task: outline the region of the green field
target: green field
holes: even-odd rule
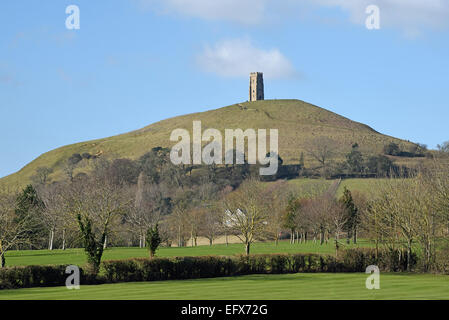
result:
[[[345,187],[352,191],[357,191],[363,193],[367,195],[371,195],[375,194],[381,190],[383,185],[389,180],[386,178],[355,178],[351,179],[346,179],[342,180],[337,191],[337,197],[342,197],[343,193]]]
[[[9,251],[6,256],[6,266],[31,265],[65,264],[82,265],[86,263],[86,256],[83,249],[68,249],[66,250],[31,250]],[[306,244],[290,244],[289,241],[280,241],[277,246],[272,242],[254,243],[251,248],[251,254],[284,253],[313,253],[334,254],[335,250],[332,243],[320,245],[309,240]],[[157,252],[157,256],[163,257],[178,256],[230,255],[243,254],[245,249],[242,244],[234,243],[227,246],[224,244],[219,244],[211,246],[183,247],[160,248]],[[136,257],[148,257],[148,252],[147,248],[126,247],[108,248],[104,253],[103,260],[114,260],[131,258]],[[365,241],[361,240],[357,246],[367,246],[371,245]],[[354,247],[353,244],[348,247]]]
[[[426,299],[449,299],[449,276],[445,275],[394,273],[381,274],[381,290],[369,290],[365,288],[366,273],[302,273],[300,274],[268,275],[252,275],[236,277],[152,282],[126,283],[81,286],[81,290],[69,290],[64,287],[38,288],[7,290],[0,290],[0,299],[121,299],[239,299],[243,300],[260,299]],[[56,264],[69,264],[82,265],[86,263],[85,252],[81,249],[69,249],[67,250],[38,250],[10,251],[7,256],[7,265]],[[253,254],[308,252],[334,254],[334,248],[331,243],[322,245],[310,241],[306,244],[291,244],[287,241],[282,241],[276,246],[273,242],[255,243],[252,248]],[[159,257],[173,256],[230,255],[243,253],[243,244],[219,244],[211,246],[161,248],[158,252]],[[148,253],[147,249],[133,248],[110,248],[105,251],[103,260],[120,259],[135,257],[146,257]],[[369,242],[361,240],[358,246],[370,246]]]
[[[86,286],[81,286],[80,290],[69,290],[64,287],[19,289],[13,290],[0,290],[0,299],[43,299],[47,300],[60,299],[141,299],[154,300],[177,299],[205,299],[209,300],[230,299],[241,300],[264,299],[276,300],[297,299],[449,299],[449,276],[425,274],[396,274],[388,273],[380,275],[380,290],[369,290],[365,288],[366,274],[356,273],[342,273],[338,274],[328,273],[317,273],[315,274],[258,275],[243,276],[239,277],[151,282],[110,284]]]
[[[343,193],[345,187],[351,191],[357,191],[363,193],[367,195],[374,194],[380,190],[383,184],[385,184],[388,179],[386,178],[352,178],[348,179],[343,179],[340,184],[337,190],[337,197],[341,197]],[[298,189],[302,189],[306,190],[311,189],[321,190],[325,190],[330,187],[332,183],[337,180],[316,179],[304,178],[296,178],[288,181],[290,185],[298,187]]]

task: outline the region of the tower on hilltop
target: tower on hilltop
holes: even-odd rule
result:
[[[249,101],[265,100],[264,99],[264,90],[263,77],[263,73],[261,72],[253,72],[251,73],[250,74],[250,78],[249,97]]]

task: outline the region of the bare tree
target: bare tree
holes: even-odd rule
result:
[[[354,205],[357,210],[355,218],[352,222],[352,227],[353,243],[355,244],[357,243],[359,227],[363,215],[366,214],[368,203],[368,199],[366,194],[356,190],[351,192],[354,204]]]
[[[335,156],[336,145],[336,141],[326,137],[318,137],[314,139],[310,140],[305,149],[309,154],[311,156],[319,163],[322,170],[322,175],[326,174],[327,168],[328,170],[330,160]]]
[[[293,192],[286,180],[279,180],[268,186],[264,191],[262,195],[265,199],[266,204],[268,212],[267,217],[267,232],[270,237],[275,240],[275,244],[278,244],[280,234],[285,228],[285,211],[288,205],[289,199],[293,196],[292,194]]]
[[[371,216],[366,220],[370,223],[375,224],[370,227],[377,231],[376,237],[381,237],[386,245],[393,251],[399,246],[405,247],[407,254],[407,270],[410,270],[410,266],[414,244],[419,240],[420,236],[427,234],[426,230],[431,232],[432,227],[426,226],[432,219],[427,215],[432,214],[428,200],[426,197],[426,191],[420,183],[419,177],[415,177],[411,179],[397,178],[391,178],[383,182],[380,186],[381,194],[375,200],[370,203],[368,212]]]
[[[76,230],[76,225],[75,221],[71,215],[66,201],[67,197],[67,192],[70,192],[70,188],[65,181],[48,185],[40,185],[37,190],[40,198],[43,202],[42,219],[45,229],[49,232],[48,245],[49,250],[54,250],[54,243],[56,239],[56,234],[60,232],[61,238],[61,249],[66,250],[67,234]]]
[[[190,208],[188,211],[188,222],[190,230],[190,238],[193,246],[197,246],[197,238],[201,235],[206,235],[211,244],[216,235],[217,229],[219,227],[217,219],[221,216],[220,214],[216,215],[216,210],[214,210],[215,205],[214,203],[216,197],[220,196],[217,185],[209,181],[202,180],[199,186],[190,191],[193,193],[190,201]],[[206,229],[210,226],[210,230]]]
[[[197,240],[199,236],[201,231],[200,230],[202,222],[203,224],[204,217],[206,213],[206,209],[203,207],[198,206],[188,210],[188,223],[190,231],[190,236],[191,246],[197,246]]]
[[[51,168],[45,167],[38,167],[36,170],[36,174],[31,177],[31,179],[35,184],[40,185],[45,185],[49,180],[49,175],[54,172],[53,171]]]
[[[39,193],[40,197],[44,204],[44,208],[42,213],[43,221],[45,225],[49,232],[48,249],[53,251],[53,247],[56,229],[63,223],[65,214],[66,214],[64,201],[62,195],[61,189],[57,184],[49,186],[44,186],[39,189]],[[63,243],[63,247],[65,247],[65,243]]]
[[[305,222],[301,222],[310,228],[314,237],[315,242],[317,235],[319,235],[320,245],[328,242],[333,229],[333,224],[331,216],[336,208],[336,201],[335,197],[340,181],[334,181],[323,194],[315,194],[315,195],[302,201],[301,208],[303,213],[302,218]]]
[[[327,197],[320,196],[312,199],[308,201],[304,209],[309,224],[314,237],[314,241],[316,241],[316,237],[319,236],[319,241],[320,245],[323,245],[326,239],[325,239],[328,221],[326,213],[330,209],[331,205],[328,201]]]
[[[0,190],[0,264],[3,269],[6,263],[5,253],[10,249],[21,244],[26,244],[29,242],[28,235],[31,229],[29,223],[29,221],[26,216],[18,220],[14,212],[15,201],[17,194],[4,190]]]
[[[297,188],[296,192],[294,191],[290,195],[285,214],[285,226],[289,228],[291,232],[291,243],[306,242],[309,232],[313,233],[314,241],[316,241],[316,237],[320,232],[320,225],[315,218],[315,216],[322,217],[313,213],[314,199],[318,198],[328,191],[329,187],[325,183],[313,184],[304,184]]]
[[[307,214],[307,209],[310,204],[311,200],[306,198],[297,198],[294,203],[294,207],[295,213],[293,221],[293,224],[295,227],[296,238],[294,233],[292,239],[292,243],[299,242],[306,243],[309,230],[311,229],[311,222]]]
[[[228,229],[240,239],[245,246],[245,253],[249,256],[251,244],[257,239],[265,237],[266,233],[267,218],[268,214],[267,207],[262,196],[264,190],[261,182],[253,178],[250,178],[242,183],[239,188],[225,199],[225,224]]]
[[[81,233],[88,260],[94,272],[98,272],[101,259],[107,238],[115,224],[119,222],[118,218],[126,213],[129,209],[131,203],[129,195],[123,187],[115,185],[105,177],[94,176],[89,179],[88,184],[73,182],[70,186],[69,191],[64,194],[66,198],[64,199],[68,205],[68,210],[76,217]]]
[[[438,150],[441,152],[445,153],[449,153],[449,141],[447,141],[443,142],[440,146],[440,144],[437,145]]]
[[[189,224],[190,226],[189,217],[189,211],[192,206],[192,194],[189,192],[185,192],[179,188],[174,197],[174,203],[172,212],[168,218],[167,217],[167,222],[169,226],[172,237],[176,239],[178,247],[182,247],[186,245],[186,241],[187,241],[190,235]]]
[[[217,237],[223,230],[223,224],[224,216],[223,211],[221,206],[215,203],[204,209],[200,226],[200,235],[206,237],[209,241],[210,247],[213,243],[213,242]]]
[[[343,204],[332,199],[331,202],[330,210],[327,213],[330,225],[333,231],[334,235],[334,241],[336,253],[336,258],[338,258],[338,252],[340,245],[339,239],[343,232],[348,219],[345,208]]]
[[[143,172],[141,172],[138,177],[136,190],[135,193],[135,197],[134,206],[129,211],[126,217],[126,219],[130,224],[133,230],[137,230],[139,237],[139,247],[141,248],[145,246],[146,241],[145,237],[148,229],[154,226],[161,221],[161,217],[164,212],[163,204],[164,200],[164,191],[162,186],[149,183],[149,180]]]

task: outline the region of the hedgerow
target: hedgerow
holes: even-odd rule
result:
[[[368,265],[377,265],[381,271],[392,272],[405,271],[407,266],[406,255],[402,250],[388,251],[379,251],[376,256],[375,249],[361,248],[344,250],[339,260],[332,256],[309,253],[285,254],[277,254],[222,256],[178,257],[160,258],[137,258],[122,260],[103,261],[100,275],[91,273],[86,269],[80,268],[81,284],[91,284],[125,282],[175,280],[234,276],[254,274],[271,274],[325,272],[364,272]],[[48,286],[63,286],[68,276],[65,272],[67,265],[56,265],[54,266],[30,266],[6,268],[0,269],[0,289],[6,289]],[[416,265],[416,256],[412,256],[411,266]]]

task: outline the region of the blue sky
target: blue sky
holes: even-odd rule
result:
[[[425,144],[432,148],[449,138],[447,122],[449,115],[449,1],[391,0],[196,0],[38,1],[4,1],[0,6],[0,177],[13,173],[44,152],[67,144],[124,133],[173,116],[212,109],[248,100],[248,71],[263,71],[265,76],[265,98],[292,98],[304,100],[368,125],[385,134]],[[367,30],[365,9],[370,4],[377,4],[380,10],[380,30]],[[80,30],[68,30],[65,25],[67,5],[76,4],[80,10]]]

